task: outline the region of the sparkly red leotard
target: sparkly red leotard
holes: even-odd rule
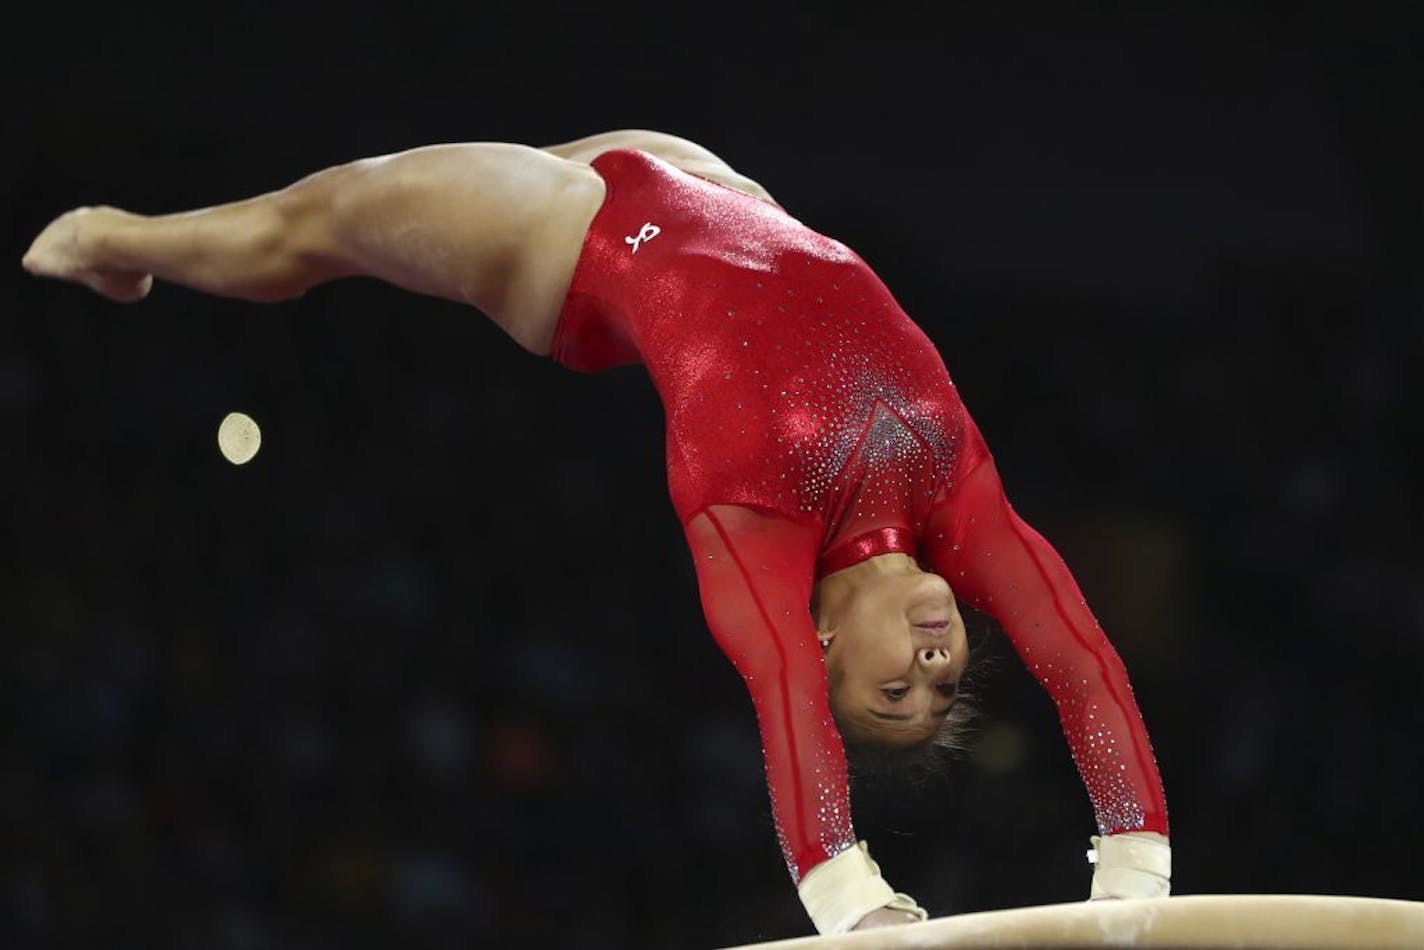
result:
[[[817,234],[773,205],[682,172],[642,152],[611,151],[592,162],[608,187],[604,203],[592,222],[554,340],[554,359],[587,372],[634,361],[645,365],[665,407],[669,490],[694,555],[705,614],[714,636],[746,681],[756,709],[777,830],[794,879],[853,844],[843,746],[829,711],[824,665],[808,607],[815,577],[886,552],[906,552],[949,581],[958,598],[998,619],[1021,657],[1052,696],[1103,833],[1137,830],[1167,831],[1165,805],[1156,765],[1122,663],[1095,621],[1061,558],[1007,504],[992,459],[934,347],[863,261],[842,244]]]

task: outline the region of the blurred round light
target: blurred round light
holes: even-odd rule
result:
[[[257,453],[261,444],[261,436],[260,429],[252,418],[241,412],[231,412],[223,419],[218,430],[218,445],[223,456],[234,465],[244,464],[252,459]]]

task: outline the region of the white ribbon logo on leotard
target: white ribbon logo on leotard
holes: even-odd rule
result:
[[[645,223],[636,237],[632,236],[625,237],[625,242],[632,246],[632,252],[636,253],[641,243],[649,241],[660,234],[661,229],[657,226],[651,223]]]

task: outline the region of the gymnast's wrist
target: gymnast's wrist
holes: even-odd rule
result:
[[[1093,848],[1088,853],[1088,860],[1094,867],[1090,900],[1167,897],[1170,893],[1171,865],[1171,844],[1165,835],[1146,831],[1118,833],[1114,835],[1090,838]]]
[[[916,920],[924,920],[928,914],[907,895],[894,892],[881,876],[878,865],[871,859],[865,841],[812,868],[802,879],[798,887],[798,893],[818,932],[822,934],[846,933],[853,929],[869,914],[885,908],[904,912]]]

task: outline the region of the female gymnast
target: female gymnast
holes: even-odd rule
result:
[[[1161,897],[1169,890],[1170,852],[1164,796],[1152,751],[1123,667],[1059,556],[1006,502],[996,467],[933,345],[856,253],[790,217],[763,188],[702,147],[671,135],[628,129],[542,149],[502,143],[438,145],[337,166],[258,198],[181,214],[148,217],[102,206],[61,215],[38,236],[22,262],[32,274],[78,282],[118,302],[143,299],[156,277],[215,294],[260,301],[286,300],[334,278],[360,274],[475,306],[526,349],[583,372],[638,361],[646,367],[665,408],[669,492],[692,552],[708,627],[749,687],[760,729],[776,830],[794,883],[817,930],[828,933],[922,920],[925,911],[887,884],[852,828],[845,743],[916,748],[933,742],[954,702],[968,652],[955,596],[997,619],[1028,668],[1050,693],[1095,811],[1093,898]]]

